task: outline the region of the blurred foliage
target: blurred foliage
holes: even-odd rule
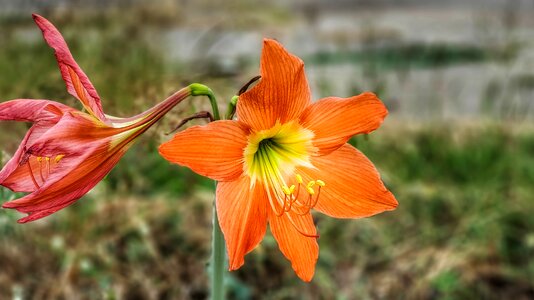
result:
[[[534,264],[530,258],[534,255],[534,208],[531,203],[534,174],[534,129],[515,129],[511,125],[430,126],[410,127],[391,124],[366,138],[359,137],[351,141],[377,165],[386,183],[398,198],[400,205],[396,211],[361,220],[337,220],[316,214],[316,219],[321,236],[319,240],[321,252],[314,281],[310,284],[301,283],[277,248],[276,242],[269,233],[258,249],[248,256],[245,266],[232,274],[227,286],[233,299],[261,298],[278,299],[308,298],[313,299],[395,298],[408,299],[497,299],[510,298],[527,299],[534,296]],[[25,225],[15,224],[16,212],[2,211],[0,218],[1,230],[0,257],[4,263],[0,278],[0,291],[10,294],[16,290],[29,298],[67,298],[81,294],[89,298],[129,299],[133,297],[161,299],[188,298],[203,299],[206,295],[205,264],[209,256],[210,216],[213,193],[212,182],[193,174],[188,170],[169,165],[157,156],[156,144],[149,143],[135,146],[105,181],[78,203],[43,220]],[[2,191],[4,200],[10,197],[8,192]]]
[[[474,63],[492,60],[505,61],[513,58],[519,49],[519,45],[512,44],[508,45],[503,49],[496,49],[492,47],[485,48],[480,46],[466,45],[442,44],[412,43],[414,44],[371,47],[366,47],[361,50],[338,52],[320,52],[309,57],[309,62],[317,64],[329,64],[360,63],[371,64],[380,69],[415,68],[433,68],[447,66],[457,64]]]
[[[351,141],[376,164],[386,183],[401,203],[396,211],[361,220],[337,220],[316,214],[321,251],[314,280],[308,285],[297,278],[269,232],[259,247],[246,257],[246,265],[231,274],[227,283],[230,299],[534,299],[534,225],[532,200],[534,175],[534,128],[514,123],[424,124],[418,126],[390,118],[378,132]],[[24,225],[15,222],[21,216],[11,210],[0,211],[0,298],[45,299],[203,299],[207,296],[206,262],[209,256],[213,183],[184,168],[169,164],[157,154],[157,147],[162,138],[153,132],[168,132],[179,119],[207,104],[196,100],[185,103],[140,139],[102,183],[77,203],[42,220]],[[157,46],[146,41],[146,33],[140,32],[136,21],[143,13],[124,16],[119,25],[109,17],[65,17],[56,23],[66,37],[74,56],[98,89],[107,113],[123,116],[139,113],[192,79],[186,67],[165,62]],[[0,31],[0,98],[51,98],[78,107],[78,103],[66,93],[50,49],[44,44],[35,28],[25,21],[4,23],[17,25]],[[397,52],[392,49],[309,58],[331,63],[370,59],[385,66],[423,66],[482,60],[492,56],[486,49],[414,45]],[[236,76],[224,78],[202,77],[202,81],[223,94],[220,99],[229,99],[245,81]],[[12,153],[28,126],[1,123],[0,141],[5,151]],[[376,67],[369,75],[375,79],[377,93],[387,92]],[[4,202],[21,196],[1,188],[0,198]],[[531,86],[532,77],[517,78],[517,87]],[[7,158],[2,151],[0,159],[4,165]],[[326,84],[319,89],[334,90]]]

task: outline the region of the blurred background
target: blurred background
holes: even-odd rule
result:
[[[376,92],[391,111],[382,128],[366,137],[356,137],[351,141],[376,164],[385,182],[400,202],[397,210],[362,220],[339,220],[317,215],[320,255],[314,280],[308,284],[297,279],[269,232],[260,246],[247,256],[245,265],[228,276],[227,291],[232,299],[534,299],[534,44],[534,1],[530,0],[397,0],[314,0],[288,1],[230,0],[218,2],[203,0],[92,0],[20,1],[0,0],[0,101],[18,98],[53,99],[79,108],[77,101],[66,93],[54,57],[31,18],[32,11],[41,14],[55,24],[64,35],[75,58],[97,88],[107,114],[129,116],[142,112],[190,82],[201,82],[215,90],[222,110],[242,85],[257,74],[263,37],[275,38],[304,60],[314,99],[332,95],[346,97],[368,90]],[[22,215],[10,210],[0,210],[0,299],[204,299],[208,296],[206,270],[210,247],[213,183],[159,157],[156,146],[171,137],[166,134],[184,117],[209,106],[206,99],[194,98],[176,108],[161,122],[145,134],[104,181],[77,203],[44,219],[23,226],[15,222]],[[30,125],[5,121],[0,124],[1,161],[7,162]],[[21,196],[1,188],[1,202]]]

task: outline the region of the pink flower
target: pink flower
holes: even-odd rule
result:
[[[81,101],[86,112],[80,111],[60,103],[48,100],[19,99],[0,103],[0,120],[13,120],[33,123],[16,152],[0,172],[0,184],[16,192],[29,192],[26,196],[3,204],[2,207],[15,209],[29,215],[17,221],[23,223],[39,219],[55,212],[73,203],[87,193],[113,168],[139,135],[149,128],[177,104],[190,95],[192,91],[190,87],[182,89],[151,109],[132,118],[119,118],[105,115],[102,109],[100,97],[88,78],[75,61],[59,31],[46,19],[38,15],[33,15],[34,20],[42,31],[45,40],[54,50],[59,67],[69,93]]]

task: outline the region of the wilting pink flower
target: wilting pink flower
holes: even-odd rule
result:
[[[0,103],[0,120],[13,120],[33,123],[16,152],[0,172],[0,184],[16,192],[29,192],[26,196],[3,204],[3,208],[12,208],[29,215],[19,220],[20,223],[32,221],[49,215],[75,202],[95,186],[118,162],[137,137],[148,129],[178,103],[191,94],[191,88],[184,88],[146,112],[130,118],[119,118],[105,115],[102,109],[100,98],[89,79],[75,61],[59,31],[46,19],[38,15],[33,15],[34,20],[42,31],[45,40],[54,50],[59,67],[69,93],[81,101],[86,113],[56,102],[47,100],[19,99]]]

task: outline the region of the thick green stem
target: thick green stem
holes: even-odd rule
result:
[[[225,264],[225,244],[223,235],[218,220],[216,208],[216,198],[215,200],[213,210],[213,214],[212,249],[212,254],[210,260],[210,277],[211,299],[216,300],[221,300],[225,298],[224,284]],[[220,115],[217,102],[213,92],[210,88],[202,84],[194,83],[189,86],[191,89],[191,95],[196,96],[204,95],[209,97],[212,108],[212,112],[214,120],[220,120]],[[217,182],[215,182],[215,187],[217,186]]]

